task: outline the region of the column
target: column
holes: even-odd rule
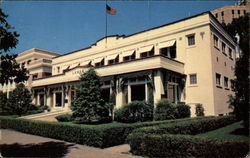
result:
[[[128,83],[128,103],[132,102],[131,101],[131,86],[129,82]]]
[[[161,101],[161,95],[164,94],[163,79],[161,73],[161,71],[159,70],[157,70],[154,76],[154,83],[155,87],[154,92],[154,104],[156,104],[160,99]]]
[[[38,92],[37,97],[37,105],[40,105],[40,94]]]
[[[149,99],[148,96],[148,86],[146,80],[145,83],[145,100],[147,103]]]
[[[115,85],[116,83],[116,93],[117,91],[116,96],[116,108],[119,109],[123,104],[123,93],[119,86],[119,82],[121,82],[121,81],[120,77],[118,80],[117,78]]]
[[[160,53],[160,52],[158,48],[158,44],[156,44],[155,46],[154,44],[154,49],[155,55],[159,55]]]
[[[175,100],[175,104],[178,102],[177,91],[178,86],[175,84],[174,87],[174,93],[175,97],[174,95]]]
[[[53,109],[56,105],[56,94],[57,93],[53,92]]]
[[[62,107],[65,107],[65,102],[64,104],[65,98],[65,90],[63,85],[62,87]]]
[[[67,109],[69,110],[72,104],[72,98],[71,100],[72,96],[71,89],[72,89],[72,85],[69,85],[68,94],[68,104]]]

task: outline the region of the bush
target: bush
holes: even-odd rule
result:
[[[159,101],[156,105],[156,107],[154,115],[154,119],[157,120],[162,120],[175,119],[177,114],[177,110],[175,104],[171,103],[170,101],[166,99],[163,99]]]
[[[71,114],[64,114],[54,117],[58,120],[56,121],[63,122],[69,122],[73,121],[72,116]]]
[[[190,121],[183,121],[170,124],[162,124],[157,126],[151,127],[145,127],[134,130],[133,133],[138,132],[136,133],[153,134],[164,134],[168,133],[173,134],[185,134],[194,135],[202,133],[220,128],[233,123],[237,121],[235,117],[233,116],[223,116],[219,117],[199,117],[196,119],[190,119]]]
[[[9,109],[12,114],[15,114],[20,116],[26,114],[28,112],[32,105],[31,102],[32,102],[31,98],[31,94],[29,90],[23,85],[25,84],[18,84],[16,88],[10,93],[9,98],[7,102],[7,105]]]
[[[72,112],[72,116],[75,122],[78,123],[84,123],[99,122],[103,120],[106,120],[109,116],[109,109],[104,102],[104,101],[101,97],[101,87],[100,78],[96,73],[94,69],[95,68],[90,68],[88,71],[80,76],[80,84],[76,90],[76,96],[73,101],[73,103],[71,107]]]
[[[118,123],[103,124],[97,125],[82,125],[69,123],[47,122],[38,121],[21,119],[15,119],[13,118],[0,116],[0,123],[1,121],[0,128],[7,128],[15,130],[26,133],[47,137],[66,141],[71,142],[82,144],[90,146],[101,147],[101,148],[124,144],[127,137],[134,129],[142,127],[151,126],[156,126],[162,124],[169,124],[177,122],[182,122],[201,119],[202,118],[192,118],[172,120],[161,121],[147,122],[143,122],[130,124]]]
[[[176,118],[183,118],[190,117],[191,113],[190,108],[191,107],[187,105],[183,102],[179,102],[181,103],[178,103],[176,107],[177,109],[177,114]]]
[[[202,104],[197,104],[195,105],[196,107],[195,106],[196,113],[195,111],[196,116],[204,116],[205,114],[204,113],[204,109]]]
[[[133,102],[132,102],[127,105],[125,105],[116,111],[115,116],[115,120],[119,122],[129,123],[140,122],[147,121],[151,121],[153,118],[153,106],[146,103],[147,102],[141,101],[135,101]]]
[[[8,115],[12,112],[8,109],[7,102],[7,94],[2,92],[1,90],[0,93],[0,115]]]
[[[248,142],[229,141],[225,141],[214,139],[206,139],[199,137],[187,135],[176,135],[166,134],[162,135],[146,134],[137,133],[129,136],[129,140],[132,153],[139,155],[142,155],[150,157],[177,157],[186,158],[193,157],[216,158],[224,158],[228,157],[232,158],[245,157],[248,152],[249,146]]]
[[[128,136],[127,141],[130,145],[132,153],[152,157],[209,157],[222,157],[220,158],[229,157],[237,157],[244,156],[248,150],[248,146],[247,142],[233,142],[208,139],[201,138],[189,135],[194,135],[212,130],[223,127],[236,121],[236,118],[232,116],[225,116],[221,117],[197,117],[197,119],[191,119],[188,121],[181,121],[169,124],[162,124],[157,126],[147,127],[140,128],[136,129]],[[187,135],[173,135],[171,134],[189,134]]]

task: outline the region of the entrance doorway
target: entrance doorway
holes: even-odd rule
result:
[[[104,98],[104,102],[107,103],[110,101],[110,88],[103,88],[101,91],[101,95],[103,100]]]
[[[141,84],[143,85],[131,85],[131,101],[135,101],[136,100],[141,101],[146,100],[145,93],[145,84]]]

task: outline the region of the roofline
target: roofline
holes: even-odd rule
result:
[[[53,59],[64,56],[80,51],[85,50],[91,48],[91,46],[96,45],[96,43],[102,40],[107,37],[121,37],[125,38],[138,34],[142,33],[156,29],[170,25],[186,20],[197,17],[198,16],[205,15],[203,14],[208,14],[211,12],[208,11],[204,12],[188,17],[172,22],[165,24],[155,27],[151,28],[141,31],[127,35],[111,35],[103,37],[96,41],[97,42],[88,47],[77,50],[64,54],[63,54],[59,56],[53,57]]]
[[[163,27],[170,25],[186,20],[194,18],[202,15],[209,14],[218,24],[219,25],[220,25],[227,34],[234,40],[234,38],[225,30],[223,26],[214,16],[211,12],[212,11],[207,11],[191,16],[175,21],[165,24],[151,28],[141,31],[127,35],[121,35],[115,34],[117,35],[111,35],[103,37],[96,41],[95,43],[88,47],[80,49],[64,54],[54,57],[53,58],[53,59],[64,56],[80,51],[84,50],[89,49],[93,46],[97,44],[96,43],[106,38],[111,37],[119,37],[128,38],[128,37],[136,35],[142,33],[153,30]]]
[[[18,54],[19,57],[23,56],[29,53],[34,51],[35,52],[40,52],[38,51],[47,53],[49,54],[52,55],[57,55],[57,56],[61,55],[61,54],[49,51],[38,48],[32,48],[30,49],[25,51]]]

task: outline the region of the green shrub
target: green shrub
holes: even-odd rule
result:
[[[201,119],[190,119],[190,121],[181,121],[170,124],[161,124],[157,126],[151,127],[145,127],[134,130],[133,133],[138,132],[138,133],[151,134],[164,134],[168,133],[173,134],[187,134],[194,135],[205,132],[220,128],[233,123],[236,122],[236,118],[233,116],[223,116],[219,117],[197,117]]]
[[[58,120],[56,121],[63,122],[69,122],[73,121],[72,116],[71,114],[64,114],[54,117]]]
[[[0,92],[0,115],[7,115],[11,114],[11,112],[8,107],[7,104],[7,94],[2,92],[1,90]]]
[[[85,123],[100,122],[103,120],[105,120],[110,117],[109,114],[109,108],[101,97],[101,87],[100,78],[95,71],[94,68],[89,68],[89,70],[80,76],[80,84],[77,88],[76,91],[76,95],[73,101],[71,108],[72,112],[72,116],[75,122],[78,123]]]
[[[196,104],[195,107],[195,112],[196,116],[204,116],[205,115],[204,112],[204,108],[202,104]]]
[[[30,91],[21,83],[22,84],[18,84],[14,90],[10,93],[8,101],[7,100],[7,105],[10,112],[12,112],[12,114],[15,114],[20,116],[26,114],[28,112],[32,105],[31,102],[32,102],[31,95]]]
[[[135,134],[129,136],[129,140],[132,153],[139,155],[142,155],[150,157],[177,157],[186,158],[193,157],[216,158],[224,158],[228,157],[232,158],[245,157],[248,152],[249,148],[248,142],[229,141],[225,141],[213,139],[206,139],[199,137],[187,135],[174,135],[168,134],[160,135],[135,133]]]
[[[181,103],[178,103],[176,107],[177,109],[177,114],[176,118],[183,118],[190,117],[191,113],[190,108],[191,107],[187,105],[183,102],[179,102]]]
[[[119,109],[115,112],[115,120],[119,122],[129,123],[140,122],[147,121],[151,121],[153,118],[153,106],[143,101],[134,101],[126,105],[125,105]]]
[[[156,126],[162,124],[169,124],[179,122],[186,122],[192,120],[198,120],[202,118],[198,117],[199,118],[192,118],[162,121],[146,122],[132,123],[128,124],[120,123],[114,123],[95,125],[89,125],[66,123],[34,121],[35,120],[15,119],[13,118],[0,116],[0,128],[7,128],[15,130],[26,133],[47,137],[66,141],[71,142],[82,144],[90,146],[101,147],[101,148],[124,144],[127,137],[134,129],[142,127],[151,126]],[[204,117],[202,119],[207,118],[212,118],[210,117]]]
[[[156,107],[154,115],[154,119],[157,120],[162,120],[175,119],[177,114],[177,109],[175,105],[176,104],[171,103],[170,101],[166,99],[163,99],[159,101],[156,105]]]

